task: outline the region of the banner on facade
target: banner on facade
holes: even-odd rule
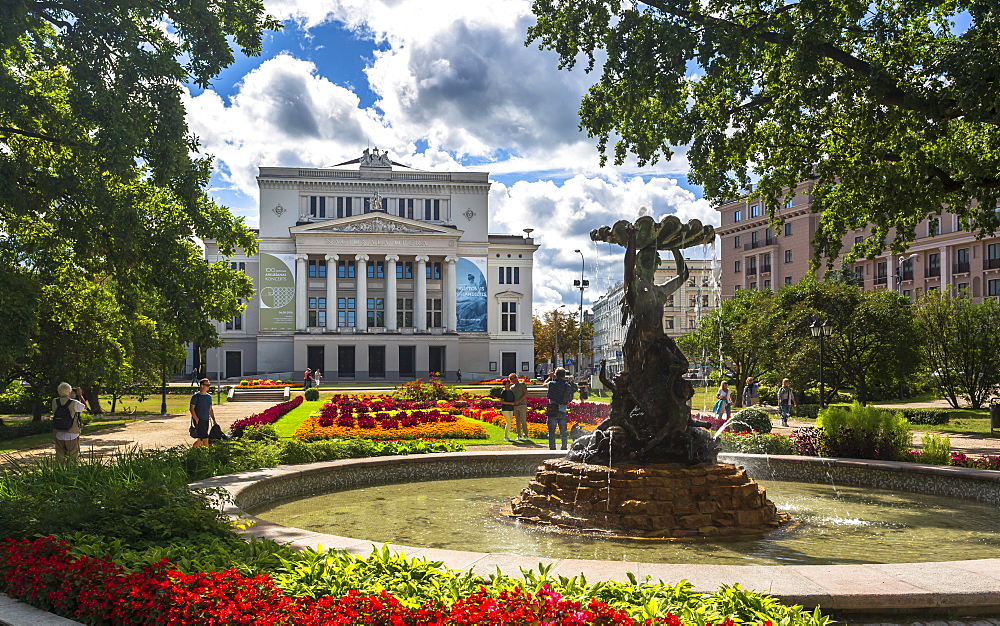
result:
[[[456,265],[457,283],[456,303],[457,331],[462,332],[487,332],[487,285],[485,277],[486,263],[486,258],[471,258],[459,257]]]
[[[260,253],[260,283],[259,287],[260,305],[260,331],[295,331],[295,254],[274,254]]]

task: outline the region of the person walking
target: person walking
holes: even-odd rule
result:
[[[462,374],[461,370],[457,370],[456,373],[456,382],[460,384],[462,383]]]
[[[310,386],[312,381],[312,369],[307,367],[304,373],[303,380],[303,391],[307,390]]]
[[[504,378],[502,381],[503,389],[500,393],[501,412],[505,420],[505,441],[511,442],[510,434],[513,417],[513,407],[515,399],[515,395],[511,388],[512,384],[509,378]]]
[[[731,410],[732,400],[731,394],[727,381],[722,381],[719,389],[717,392],[717,402],[715,406],[715,412],[721,420],[723,411],[725,411],[727,420],[732,418],[732,414]]]
[[[550,373],[546,381],[548,405],[546,413],[547,419],[549,448],[555,451],[555,435],[556,427],[559,427],[562,444],[562,450],[567,450],[567,412],[568,404],[573,398],[577,388],[566,379],[566,370],[560,367],[556,369],[554,373]]]
[[[208,446],[209,442],[209,422],[217,424],[212,403],[212,398],[209,392],[211,385],[209,379],[204,378],[199,381],[199,391],[192,395],[189,408],[192,424],[196,431],[195,441],[192,447]]]
[[[313,374],[313,386],[318,389],[320,387],[322,378],[322,372],[318,369],[316,369]]]
[[[755,382],[753,377],[747,377],[743,393],[743,405],[746,407],[759,405],[759,384]]]
[[[790,414],[790,410],[792,406],[797,406],[793,391],[790,386],[790,381],[787,377],[782,380],[782,385],[779,389],[777,394],[782,426],[787,427]]]
[[[516,373],[511,373],[508,377],[512,384],[511,389],[515,395],[513,409],[516,426],[516,439],[519,441],[530,441],[526,416],[528,391],[527,385],[519,379]]]
[[[82,422],[80,415],[86,408],[84,404],[71,396],[73,389],[67,382],[61,382],[57,387],[58,396],[52,400],[53,424],[55,440],[55,449],[57,461],[63,461],[67,456],[74,460],[79,459],[80,445],[79,437],[82,433]],[[77,397],[82,397],[82,390],[77,389]]]

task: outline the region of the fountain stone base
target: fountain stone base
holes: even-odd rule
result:
[[[730,464],[698,465],[669,464],[606,466],[578,463],[563,459],[551,459],[540,466],[534,479],[511,504],[511,516],[523,522],[554,530],[565,530],[641,539],[713,539],[746,537],[775,529],[792,520],[787,514],[778,510],[758,484],[748,477],[742,468]]]

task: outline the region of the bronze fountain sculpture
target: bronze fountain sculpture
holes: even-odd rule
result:
[[[599,379],[613,391],[610,416],[592,433],[576,440],[566,458],[546,461],[529,484],[511,504],[511,517],[545,528],[637,538],[691,539],[747,536],[776,528],[790,519],[770,502],[761,488],[739,467],[717,463],[718,446],[708,430],[689,416],[693,385],[684,378],[689,362],[662,328],[663,309],[668,297],[688,280],[689,273],[680,250],[714,241],[714,228],[695,219],[683,225],[674,215],[657,222],[645,215],[632,223],[622,220],[591,232],[591,240],[618,244],[625,248],[622,322],[628,326],[622,347],[624,369],[610,380],[602,361]],[[664,284],[655,284],[654,273],[660,263],[659,251],[672,252],[678,273]]]

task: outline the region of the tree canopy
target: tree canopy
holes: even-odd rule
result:
[[[842,238],[849,230],[871,225],[873,236],[855,254],[882,253],[883,237],[895,252],[914,239],[916,224],[946,207],[959,216],[962,228],[992,235],[1000,225],[995,209],[1000,198],[1000,112],[996,88],[1000,74],[995,52],[1000,48],[1000,6],[993,0],[824,0],[820,1],[752,0],[534,0],[533,9],[538,19],[527,38],[560,55],[560,67],[570,69],[583,60],[588,72],[600,65],[601,77],[584,98],[580,109],[581,127],[598,140],[603,163],[613,142],[614,161],[620,164],[632,152],[640,165],[671,157],[679,146],[687,146],[691,183],[702,185],[707,197],[719,203],[751,191],[773,215],[800,181],[814,180],[812,209],[822,214],[814,251],[832,260],[841,252]]]
[[[198,141],[188,130],[182,99],[184,81],[206,87],[213,76],[234,61],[234,45],[247,54],[259,54],[263,30],[279,25],[264,14],[261,0],[222,0],[210,3],[163,3],[150,0],[49,2],[14,0],[0,4],[0,286],[17,286],[18,294],[0,321],[17,323],[16,331],[0,333],[0,380],[44,370],[33,359],[48,359],[49,372],[64,367],[44,348],[57,333],[72,331],[78,349],[88,341],[74,326],[85,319],[88,333],[115,347],[106,355],[118,364],[135,352],[123,325],[148,318],[163,326],[158,334],[179,342],[214,338],[209,318],[221,319],[238,313],[253,291],[249,279],[221,264],[209,266],[203,262],[199,239],[216,239],[224,254],[256,251],[255,236],[242,221],[210,200],[206,193],[211,161],[198,155]],[[65,374],[95,381],[103,376],[70,368]],[[72,316],[58,307],[75,307]],[[93,309],[83,316],[79,308]]]

